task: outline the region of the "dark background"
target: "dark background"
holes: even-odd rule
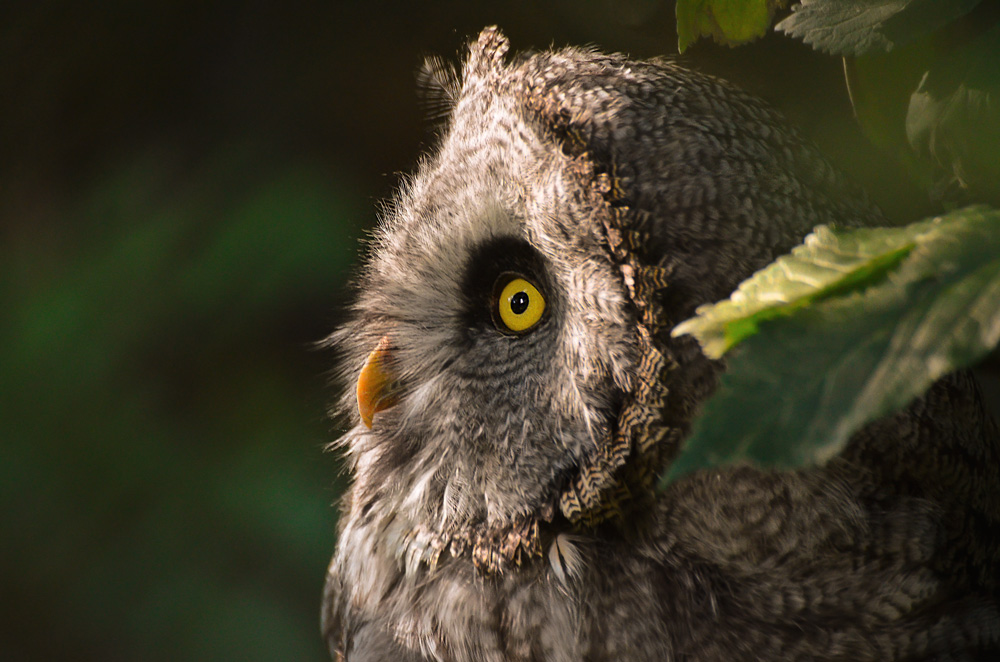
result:
[[[335,454],[322,451],[339,427],[325,412],[335,393],[325,377],[333,356],[312,346],[333,329],[348,293],[344,285],[379,206],[433,138],[415,93],[414,74],[425,53],[454,57],[485,24],[500,24],[516,49],[583,43],[646,57],[676,52],[672,2],[335,2],[191,0],[63,2],[6,2],[0,10],[0,532],[0,658],[7,660],[326,660],[317,627],[325,566],[335,544],[336,499],[344,483]],[[868,145],[853,121],[839,61],[777,34],[736,51],[701,41],[684,57],[691,65],[729,78],[777,104],[896,218],[915,219],[936,211],[892,163]]]

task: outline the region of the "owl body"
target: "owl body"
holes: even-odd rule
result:
[[[356,424],[341,440],[352,474],[324,599],[324,631],[332,651],[346,660],[788,660],[977,659],[1000,646],[995,565],[998,557],[997,433],[966,376],[945,380],[907,411],[861,431],[842,455],[820,469],[772,473],[747,466],[699,472],[660,492],[654,480],[675,455],[699,404],[711,393],[723,365],[706,359],[690,338],[670,338],[671,328],[794,245],[818,223],[880,224],[880,212],[763,103],[721,82],[660,61],[638,62],[575,48],[506,59],[507,40],[489,28],[472,44],[460,79],[434,72],[451,110],[437,150],[423,161],[387,213],[359,282],[354,320],[335,335],[349,382],[358,382],[344,406],[361,408]]]

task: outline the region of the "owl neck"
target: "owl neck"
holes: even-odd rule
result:
[[[675,402],[691,402],[690,384],[672,385],[671,380],[690,372],[688,362],[706,359],[697,352],[677,351],[669,334],[673,321],[666,318],[661,302],[672,273],[648,255],[650,218],[631,210],[618,199],[621,189],[606,172],[601,172],[585,155],[580,155],[576,174],[595,201],[609,254],[617,265],[633,311],[633,330],[638,350],[634,378],[615,421],[597,445],[560,483],[538,493],[534,503],[518,505],[524,510],[497,514],[489,512],[486,493],[476,481],[477,468],[459,464],[445,452],[431,452],[427,444],[378,445],[377,439],[361,429],[349,434],[343,443],[354,452],[356,482],[352,490],[352,507],[362,515],[349,520],[365,528],[364,540],[379,540],[381,551],[405,566],[408,574],[417,572],[420,566],[435,567],[446,557],[469,557],[484,574],[491,574],[541,558],[548,538],[568,530],[584,530],[626,522],[629,509],[652,495],[657,477],[677,452],[691,413]],[[407,457],[398,456],[400,448],[424,448]],[[462,443],[434,445],[437,449],[460,448]],[[675,370],[681,362],[685,370]]]
[[[427,454],[387,465],[388,458],[378,456],[381,449],[357,440],[350,443],[357,452],[354,457],[356,480],[348,496],[350,507],[357,515],[346,518],[347,526],[341,534],[341,547],[352,544],[363,547],[354,553],[377,553],[400,565],[407,575],[416,575],[424,568],[434,568],[447,558],[468,558],[484,574],[488,575],[541,558],[543,546],[559,529],[568,528],[568,522],[556,523],[558,487],[552,486],[541,499],[541,504],[518,513],[489,513],[483,490],[475,489],[474,477],[461,474],[447,454]]]

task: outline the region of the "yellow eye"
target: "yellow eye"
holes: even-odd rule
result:
[[[511,331],[518,333],[526,331],[536,325],[542,317],[545,310],[545,299],[535,286],[523,278],[514,277],[501,290],[498,298],[497,305],[500,321]]]

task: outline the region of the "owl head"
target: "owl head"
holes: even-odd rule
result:
[[[449,107],[440,142],[388,206],[359,279],[352,320],[332,338],[340,349],[352,427],[340,440],[354,477],[343,526],[375,521],[408,564],[434,563],[442,552],[458,556],[468,551],[487,570],[536,552],[537,526],[561,518],[577,526],[595,525],[643,498],[654,475],[668,463],[699,404],[711,390],[720,366],[705,359],[691,340],[670,338],[669,330],[701,304],[726,296],[741,280],[787,249],[816,224],[849,218],[870,220],[878,212],[768,107],[724,83],[660,61],[638,62],[574,48],[507,59],[508,41],[494,28],[487,28],[471,46],[460,76],[442,75],[439,62],[430,71]]]

